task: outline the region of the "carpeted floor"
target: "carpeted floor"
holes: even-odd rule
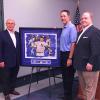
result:
[[[37,91],[33,92],[28,95],[25,95],[16,99],[13,100],[62,100],[62,99],[58,97],[63,96],[63,88],[62,83],[58,83],[58,84],[47,87]],[[73,92],[73,98],[76,98],[78,87],[78,82],[77,78],[74,79]]]
[[[62,90],[63,92],[62,83],[60,83],[52,86],[50,86],[49,87],[33,92],[29,94],[31,95],[26,95],[16,99],[14,100],[50,100],[48,99],[53,100],[59,100],[58,97],[59,95],[63,95]]]

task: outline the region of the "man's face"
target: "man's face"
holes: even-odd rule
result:
[[[69,22],[70,18],[70,16],[68,16],[67,12],[61,12],[60,16],[61,18],[61,22],[62,20],[63,24],[67,24]]]
[[[14,21],[9,19],[8,21],[7,19],[6,26],[9,31],[13,31],[15,26],[15,22]]]
[[[81,24],[83,27],[84,28],[92,24],[92,19],[89,13],[87,11],[85,14],[84,12],[81,18]]]
[[[44,40],[43,36],[42,38],[41,36],[40,41],[43,42]]]

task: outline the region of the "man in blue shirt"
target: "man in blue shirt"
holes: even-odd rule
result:
[[[72,64],[73,55],[75,46],[76,38],[77,38],[77,34],[76,27],[75,28],[74,24],[71,23],[70,16],[70,12],[67,10],[62,10],[60,13],[61,20],[64,26],[62,30],[62,31],[60,39],[60,55],[61,59],[62,73],[63,80],[64,94],[64,100],[72,100],[72,87],[74,75],[74,71],[75,72],[73,67]]]

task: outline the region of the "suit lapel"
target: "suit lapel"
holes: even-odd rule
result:
[[[13,44],[14,49],[15,47],[12,40],[8,31],[6,29],[6,37],[8,41],[12,46]]]
[[[93,26],[93,25],[89,27],[81,36],[78,42],[80,42],[83,37],[87,35],[87,34],[91,27],[92,29]]]
[[[17,49],[19,42],[18,44],[19,40],[18,34],[19,33],[15,32],[16,42],[16,47]]]

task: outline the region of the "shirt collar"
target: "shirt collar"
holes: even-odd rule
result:
[[[13,34],[15,31],[10,31],[7,29],[8,32]]]
[[[71,23],[71,21],[69,21],[65,26],[64,24],[64,28],[68,27]]]
[[[83,31],[87,30],[87,29],[93,25],[94,24],[90,24],[90,25],[84,28],[83,27]]]

